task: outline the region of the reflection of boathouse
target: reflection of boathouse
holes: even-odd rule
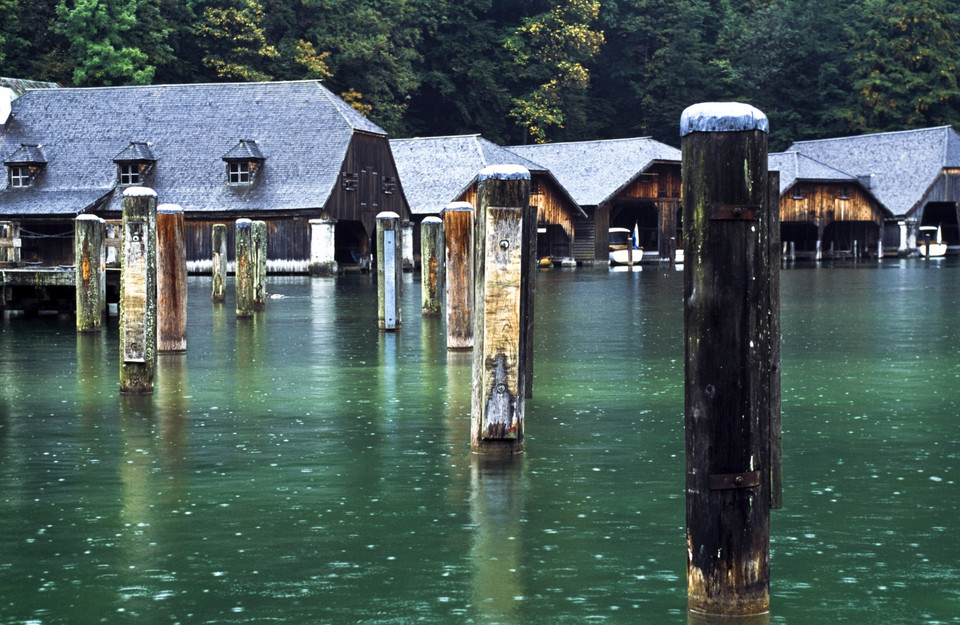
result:
[[[875,257],[882,253],[881,246],[885,219],[889,218],[889,214],[857,178],[795,152],[769,154],[769,169],[780,171],[780,206],[781,240],[790,253],[799,258],[845,258],[869,256]]]
[[[581,235],[574,225],[584,214],[547,169],[476,135],[453,136],[401,139],[391,140],[391,148],[413,218],[418,224],[426,216],[438,216],[447,204],[456,201],[468,202],[476,207],[477,195],[476,178],[483,168],[494,165],[521,165],[531,172],[530,204],[538,207],[538,229],[537,258],[546,258],[558,262],[572,258],[575,239]],[[419,228],[414,227],[415,237],[419,236]]]
[[[795,142],[790,150],[850,175],[860,182],[859,189],[875,198],[887,212],[883,236],[883,246],[886,254],[914,254],[919,244],[917,233],[920,227],[940,228],[950,255],[960,253],[960,212],[957,205],[960,200],[960,135],[948,125],[932,128],[830,139]]]
[[[409,211],[400,188],[385,132],[344,103],[317,81],[267,83],[212,84],[31,90],[11,102],[11,115],[0,123],[0,155],[7,170],[7,183],[0,188],[0,218],[20,226],[22,260],[71,265],[73,220],[83,212],[115,220],[119,216],[123,188],[136,185],[154,188],[161,202],[181,205],[185,214],[187,260],[192,269],[202,269],[212,259],[211,226],[244,217],[267,222],[270,271],[337,271],[369,257],[376,214],[389,209],[409,222]],[[233,227],[228,232],[228,255],[233,255]]]
[[[508,149],[547,168],[587,214],[576,223],[577,236],[574,254],[578,262],[608,262],[609,246],[609,228],[616,227],[639,230],[639,242],[646,258],[669,259],[671,249],[682,249],[680,150],[648,138],[512,146]]]

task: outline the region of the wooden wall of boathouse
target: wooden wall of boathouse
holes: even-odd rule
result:
[[[793,243],[799,256],[817,254],[817,241],[820,240],[820,253],[824,256],[847,256],[852,254],[855,242],[858,255],[875,255],[883,235],[885,212],[869,194],[856,182],[833,182],[799,181],[780,196],[781,239],[785,244]]]

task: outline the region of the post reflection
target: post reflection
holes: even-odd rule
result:
[[[687,625],[770,625],[771,621],[771,616],[769,612],[755,615],[711,615],[689,610]]]
[[[188,382],[188,372],[186,355],[182,353],[158,353],[156,394],[155,403],[159,441],[163,454],[164,464],[170,469],[174,469],[173,475],[178,479],[182,479],[182,471],[175,470],[183,466],[187,447],[186,424],[188,419],[190,398]]]
[[[478,623],[521,623],[520,607],[525,595],[525,586],[521,563],[522,540],[520,534],[520,522],[524,507],[525,481],[522,458],[490,458],[474,455],[471,460],[470,515],[475,529],[470,553],[473,570],[470,604]]]

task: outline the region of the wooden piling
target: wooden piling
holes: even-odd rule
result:
[[[393,332],[401,326],[401,314],[400,299],[402,292],[402,247],[399,214],[385,210],[376,216],[378,300],[378,329]]]
[[[156,365],[157,327],[156,209],[157,203],[157,193],[151,189],[143,187],[130,187],[123,192],[121,275],[119,315],[120,339],[120,393],[140,394],[153,392]]]
[[[254,313],[254,283],[256,270],[255,265],[256,261],[253,249],[253,223],[250,219],[242,218],[235,221],[235,247],[236,251],[235,268],[236,314],[237,318],[245,318],[252,317]]]
[[[767,170],[767,118],[750,105],[734,103],[705,103],[686,108],[681,119],[685,266],[684,285],[686,494],[688,607],[691,611],[714,615],[759,615],[769,610],[770,413],[771,325],[768,232],[771,207]]]
[[[157,348],[159,352],[170,352],[174,353],[186,351],[187,303],[187,276],[183,210],[180,206],[172,204],[162,204],[157,207],[157,303],[158,313]]]
[[[254,310],[264,310],[267,297],[268,249],[267,238],[268,230],[266,222],[258,220],[252,222],[252,254],[254,271],[253,294],[253,304]]]
[[[522,275],[530,266],[524,262],[523,216],[529,201],[530,173],[525,168],[517,166],[491,166],[481,171],[478,178],[478,205],[474,236],[474,347],[471,420],[471,450],[476,453],[507,455],[522,452],[524,439],[525,378],[521,353],[522,335]]]
[[[215,303],[221,303],[225,301],[226,291],[227,261],[227,236],[225,224],[214,224],[212,228],[212,262],[212,286],[211,301]]]
[[[466,202],[454,202],[447,205],[442,212],[445,252],[445,292],[447,347],[452,350],[469,349],[473,348],[473,255],[474,251],[473,234],[474,209],[472,205]]]
[[[441,219],[436,217],[426,217],[421,223],[421,287],[422,317],[440,317],[442,313],[442,307],[444,287],[444,246],[443,223]]]
[[[101,331],[102,319],[106,308],[105,289],[105,227],[103,219],[94,215],[85,214],[77,217],[75,231],[76,315],[76,325],[78,333],[97,333]]]
[[[310,248],[311,252],[309,268],[309,273],[314,276],[335,276],[338,272],[338,264],[335,257],[336,245],[335,235],[337,220],[321,216],[321,219],[313,219],[309,220],[311,231]]]

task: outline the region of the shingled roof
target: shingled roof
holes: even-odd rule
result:
[[[145,145],[157,161],[145,184],[155,189],[163,202],[180,204],[187,212],[226,211],[290,211],[323,207],[335,186],[352,136],[356,131],[385,136],[384,131],[348,106],[315,80],[294,82],[43,89],[29,91],[12,102],[13,117],[0,135],[0,161],[11,157],[24,145],[42,145],[48,163],[31,187],[23,189],[0,188],[0,215],[76,214],[92,210],[120,210],[115,159]],[[223,156],[232,153],[242,140],[254,141],[264,160],[263,170],[252,185],[227,185]]]
[[[552,173],[580,206],[598,206],[612,199],[615,195],[656,162],[681,162],[681,151],[648,137],[638,138],[513,146],[508,146],[508,150],[542,165]]]
[[[789,149],[857,177],[885,207],[895,215],[905,215],[919,206],[928,190],[946,167],[960,167],[960,135],[949,126],[830,139],[795,142]]]
[[[854,184],[859,184],[856,176],[844,172],[817,161],[798,152],[783,152],[768,154],[768,170],[781,172],[779,186],[781,195],[798,181],[835,182],[846,182]]]
[[[489,141],[476,134],[464,135],[390,140],[391,149],[411,212],[415,215],[436,215],[449,203],[458,199],[475,181],[479,173],[484,167],[492,165],[520,165],[535,173],[549,174],[545,168]]]

